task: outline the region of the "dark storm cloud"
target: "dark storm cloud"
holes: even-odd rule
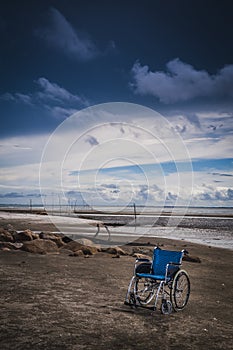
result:
[[[36,32],[36,35],[43,39],[48,45],[53,47],[59,50],[67,56],[75,59],[84,61],[92,59],[99,55],[99,51],[92,40],[85,34],[78,33],[63,15],[55,8],[51,8],[49,12],[49,23],[46,27],[38,29]]]
[[[64,119],[74,113],[80,108],[89,106],[89,102],[84,96],[71,93],[71,92],[57,84],[58,83],[50,82],[46,77],[41,77],[33,82],[37,84],[39,89],[32,93],[23,94],[18,92],[12,93],[5,93],[0,96],[0,100],[1,99],[5,101],[18,103],[26,105],[32,107],[42,107],[44,110],[49,112],[51,116],[61,119]]]
[[[10,102],[22,103],[28,105],[33,105],[33,101],[32,96],[25,94],[19,93],[17,92],[12,94],[13,93],[6,93],[2,94],[0,97],[0,99]]]
[[[32,105],[38,103],[38,101],[43,101],[61,103],[78,103],[86,106],[90,104],[84,97],[77,95],[73,94],[67,90],[55,83],[50,81],[43,77],[41,77],[34,82],[39,86],[40,90],[33,93],[24,94],[16,92],[17,93],[5,93],[1,95],[1,99],[11,101],[20,102]]]
[[[206,97],[227,98],[233,98],[233,65],[226,66],[219,70],[216,75],[210,75],[206,70],[197,70],[192,66],[183,62],[177,58],[168,62],[166,66],[167,70],[164,72],[158,71],[152,72],[148,66],[143,66],[137,61],[132,68],[133,82],[131,85],[136,93],[143,95],[151,95],[156,97],[163,103],[167,104],[191,100],[195,98]]]

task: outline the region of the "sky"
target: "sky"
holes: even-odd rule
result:
[[[134,203],[140,205],[233,206],[233,40],[232,1],[186,1],[178,0],[170,1],[148,0],[142,1],[64,1],[16,1],[8,0],[0,3],[0,34],[1,40],[0,63],[0,115],[1,119],[0,138],[0,204],[35,204],[68,203],[96,205],[119,205],[124,206]]]

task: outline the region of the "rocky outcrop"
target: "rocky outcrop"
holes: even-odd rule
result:
[[[32,253],[42,254],[53,253],[58,253],[58,248],[55,242],[54,242],[50,240],[39,239],[35,239],[35,240],[24,242],[22,248],[21,246],[21,250],[26,251]]]
[[[0,250],[10,251],[11,250],[22,250],[27,252],[40,254],[55,253],[62,253],[77,257],[81,256],[88,257],[97,253],[100,252],[112,255],[112,257],[118,257],[128,255],[130,255],[135,258],[146,258],[151,259],[152,253],[153,252],[152,248],[144,247],[135,247],[130,251],[127,252],[118,246],[108,246],[102,247],[93,240],[85,238],[80,238],[76,240],[73,240],[68,236],[58,233],[41,232],[40,235],[28,229],[18,232],[10,225],[0,228]],[[199,263],[201,262],[200,258],[196,256],[190,256],[189,254],[185,254],[183,258],[184,261]]]

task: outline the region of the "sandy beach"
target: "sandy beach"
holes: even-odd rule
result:
[[[90,256],[71,256],[64,250],[60,250],[55,254],[34,254],[18,250],[0,251],[1,306],[0,327],[0,349],[13,349],[132,349],[232,349],[233,338],[232,333],[233,313],[232,302],[232,250],[219,248],[182,241],[163,238],[141,238],[130,245],[121,246],[129,255],[134,249],[142,249],[150,255],[154,246],[158,245],[163,249],[187,249],[192,257],[200,257],[201,263],[183,261],[183,268],[189,273],[191,282],[191,296],[188,304],[183,311],[166,316],[161,314],[159,310],[154,311],[144,308],[132,309],[124,304],[125,293],[132,274],[135,258],[130,255],[114,259],[114,255],[101,252]],[[42,216],[35,217],[29,214],[22,217],[0,216],[0,228],[6,228],[10,226],[17,230],[29,229],[34,231],[53,232],[57,228]],[[92,229],[94,235],[97,228],[93,224]]]

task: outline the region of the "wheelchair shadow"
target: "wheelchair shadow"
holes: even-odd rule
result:
[[[142,317],[149,316],[153,316],[151,317],[160,316],[165,316],[161,314],[160,310],[156,310],[155,311],[154,306],[134,306],[126,305],[123,303],[118,306],[104,305],[99,305],[98,308],[100,308],[103,310],[107,310],[112,312],[125,313],[140,316],[144,316]]]

